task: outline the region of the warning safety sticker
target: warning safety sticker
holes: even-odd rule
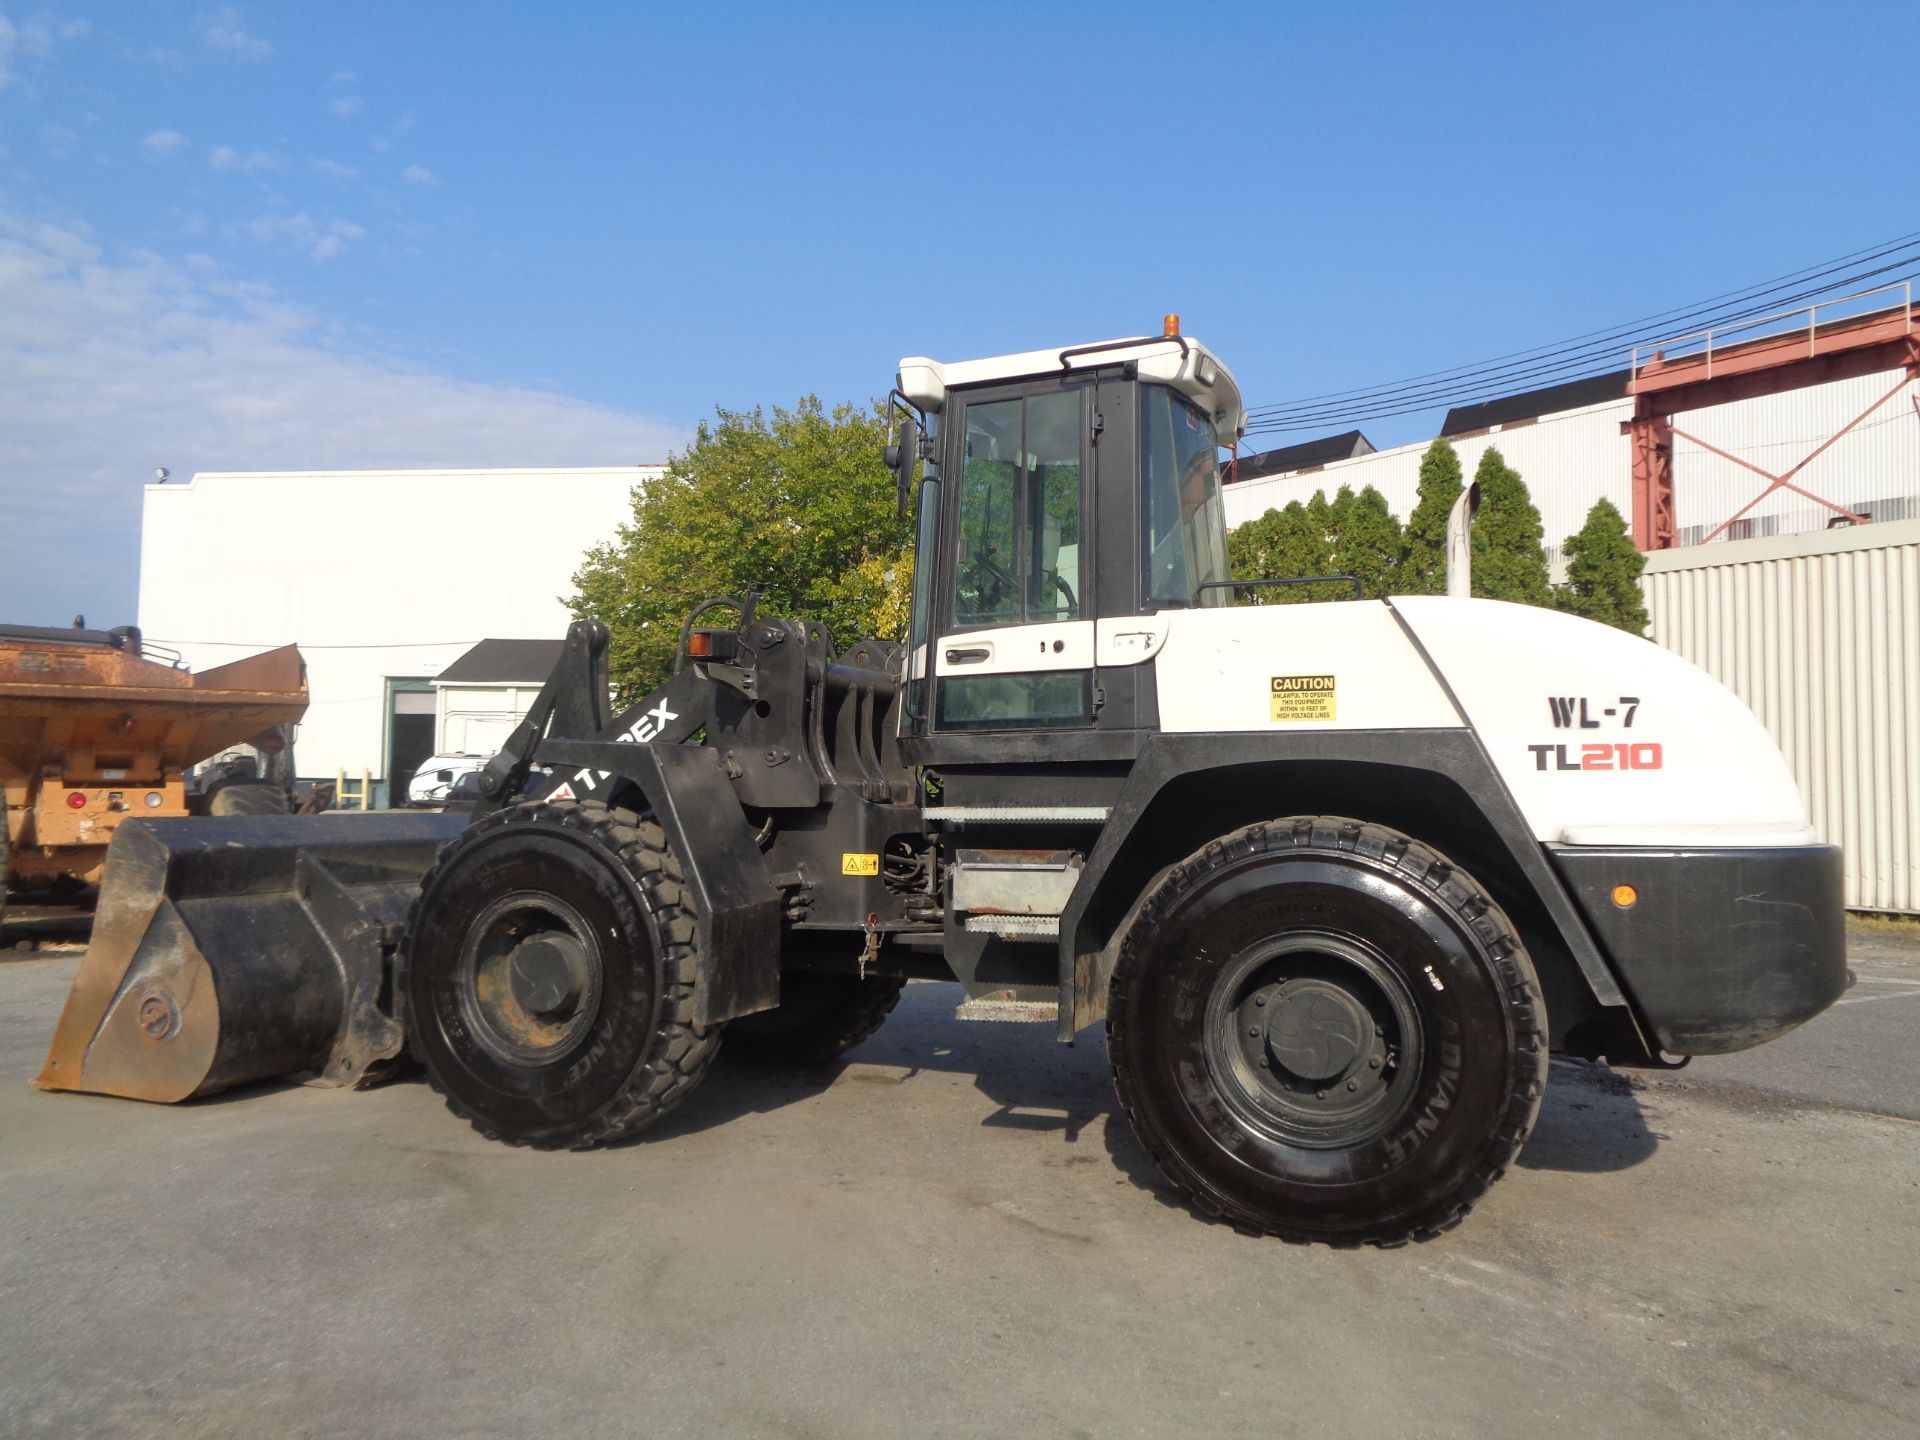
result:
[[[1271,680],[1271,719],[1275,721],[1333,721],[1336,717],[1336,676],[1328,675],[1274,676]]]

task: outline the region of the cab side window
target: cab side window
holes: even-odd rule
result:
[[[1081,398],[1078,390],[975,405],[967,410],[965,463],[959,500],[960,549],[956,559],[953,615],[956,628],[1076,619],[1081,614]]]

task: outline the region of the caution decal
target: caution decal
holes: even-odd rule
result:
[[[1331,721],[1336,719],[1337,686],[1335,675],[1314,675],[1274,676],[1271,680],[1271,719],[1278,722]]]
[[[847,876],[876,876],[880,873],[879,854],[873,853],[843,852],[842,862],[842,875]]]

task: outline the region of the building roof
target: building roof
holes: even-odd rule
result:
[[[1453,437],[1472,432],[1626,398],[1630,370],[1623,369],[1451,409],[1441,427],[1440,436]]]
[[[544,682],[558,663],[565,649],[565,639],[515,639],[489,638],[479,642],[435,676],[435,684],[495,684]]]
[[[1318,468],[1330,462],[1375,453],[1375,448],[1357,428],[1349,431],[1267,451],[1239,457],[1233,470],[1232,480],[1240,481]]]

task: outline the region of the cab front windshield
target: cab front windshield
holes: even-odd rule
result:
[[[1217,436],[1209,416],[1171,389],[1151,385],[1142,389],[1142,471],[1145,493],[1146,594],[1150,601],[1182,605],[1227,603],[1231,592],[1222,589],[1199,593],[1201,584],[1230,578],[1223,504],[1220,496]]]

